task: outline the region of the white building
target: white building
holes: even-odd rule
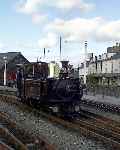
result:
[[[96,57],[93,57],[93,59],[87,62],[87,75],[92,75],[90,74],[94,75],[99,78],[104,77],[111,79],[115,78],[114,79],[118,82],[119,85],[120,79],[119,81],[120,77],[120,52],[116,53],[105,53],[98,57],[94,56]],[[84,66],[82,63],[81,66],[79,68],[79,77],[83,77],[84,75]]]
[[[49,77],[52,78],[58,78],[59,76],[60,69],[59,64],[54,61],[53,61],[49,63]]]
[[[79,68],[79,78],[84,77],[84,64],[82,62],[81,65]],[[89,70],[88,71],[89,67],[89,62],[87,62],[86,69],[86,73],[88,76],[88,72]]]

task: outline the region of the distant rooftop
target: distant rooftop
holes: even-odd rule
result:
[[[118,53],[117,53],[110,58],[114,59],[120,59],[120,52]]]
[[[4,53],[0,53],[0,70],[3,66],[4,64],[4,57],[7,57],[7,63],[9,63],[11,61],[16,57],[23,54],[20,53],[22,52],[8,52]],[[24,56],[23,55],[23,57],[24,57]]]
[[[107,53],[116,53],[120,52],[120,43],[116,43],[116,45],[111,47],[108,47],[107,49]]]
[[[4,65],[4,57],[7,57],[7,61],[9,62],[11,60],[19,54],[21,53],[19,52],[8,52],[6,53],[0,53],[0,67],[3,63]]]

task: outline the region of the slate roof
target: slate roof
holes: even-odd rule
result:
[[[9,63],[13,60],[15,60],[13,59],[19,55],[22,55],[24,57],[20,52],[9,52],[5,53],[0,53],[0,68],[1,70],[4,64],[4,59],[2,58],[7,57],[7,63]],[[26,61],[26,62],[30,62],[26,59],[25,57]]]

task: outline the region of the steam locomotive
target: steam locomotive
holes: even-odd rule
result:
[[[44,106],[48,108],[54,113],[71,113],[78,112],[80,109],[80,102],[81,98],[83,95],[83,90],[81,85],[79,79],[70,78],[68,74],[69,71],[68,66],[68,61],[62,61],[62,68],[60,71],[58,80],[57,78],[50,78],[48,77],[49,71],[48,64],[45,62],[39,62],[35,64],[31,65],[32,67],[30,68],[30,65],[25,71],[25,66],[23,71],[24,77],[21,83],[22,85],[17,87],[22,87],[20,88],[22,89],[18,88],[18,89],[21,99],[22,100],[26,103],[27,103],[35,107]],[[35,75],[30,75],[33,74]]]

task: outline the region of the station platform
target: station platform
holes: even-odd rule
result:
[[[115,97],[99,95],[98,94],[94,95],[91,93],[86,93],[88,94],[84,94],[82,98],[82,103],[85,104],[95,107],[102,109],[104,109],[110,111],[119,112],[120,114],[120,97]]]
[[[0,86],[0,91],[5,91],[3,90],[10,91],[15,91],[13,92],[17,91],[17,88],[14,88],[6,86]]]
[[[115,97],[109,96],[97,95],[99,94],[95,95],[94,95],[90,93],[86,94],[84,94],[83,97],[83,99],[92,100],[97,102],[101,102],[104,103],[104,102],[109,104],[120,105],[120,97]]]
[[[0,94],[11,95],[12,95],[16,96],[17,92],[17,88],[14,88],[6,86],[0,86]]]

